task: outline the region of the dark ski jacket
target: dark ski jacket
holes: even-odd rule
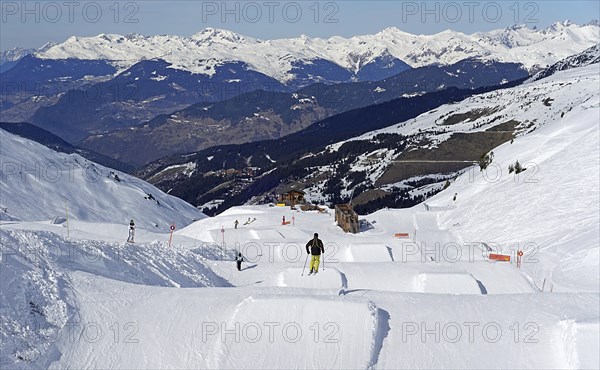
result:
[[[306,245],[306,249],[307,253],[314,255],[320,255],[324,252],[324,248],[323,243],[320,239],[316,238],[317,239],[311,239]]]

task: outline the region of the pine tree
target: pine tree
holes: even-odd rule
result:
[[[518,160],[517,160],[514,166],[515,173],[518,174],[526,170],[526,168],[522,167]]]

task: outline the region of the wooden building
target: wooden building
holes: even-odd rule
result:
[[[358,215],[354,211],[351,206],[345,204],[335,205],[335,220],[340,227],[347,233],[351,233],[355,234],[360,231],[359,224],[359,220]]]
[[[305,202],[305,198],[304,200],[305,193],[303,191],[297,190],[291,190],[284,193],[281,193],[278,198],[278,201],[288,206],[294,206],[298,204],[302,204]]]

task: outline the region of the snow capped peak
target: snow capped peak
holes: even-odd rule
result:
[[[217,42],[222,43],[246,43],[249,41],[256,41],[231,31],[217,28],[208,27],[195,34],[191,38],[191,40],[201,43]]]
[[[447,29],[445,30],[440,32],[433,36],[440,35],[449,36],[460,35],[464,35],[463,33],[456,31],[455,31],[451,29]]]
[[[129,33],[125,35],[124,38],[128,40],[132,40],[144,38],[144,36],[140,34],[136,33]]]
[[[583,25],[585,26],[600,26],[600,20],[596,19],[592,20],[586,24]]]
[[[523,30],[523,29],[527,30],[530,28],[525,24],[516,24],[506,27],[505,31],[509,31],[507,32],[514,31]]]
[[[26,55],[27,55],[35,51],[34,49],[26,49],[18,47],[17,47],[4,51],[0,52],[0,61],[3,62],[12,62],[17,61]]]
[[[105,34],[103,33],[96,36],[97,38],[107,42],[114,42],[118,39],[121,38],[123,38],[123,36],[110,34]]]
[[[397,36],[401,36],[410,35],[410,34],[399,29],[395,27],[388,27],[383,30],[377,33],[376,35],[382,35]]]
[[[574,23],[569,20],[564,20],[566,21],[559,21],[554,23],[545,29],[546,32],[560,32],[570,27],[575,25]]]

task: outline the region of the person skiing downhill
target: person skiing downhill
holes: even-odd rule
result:
[[[135,220],[131,219],[129,225],[129,232],[128,236],[127,243],[134,243],[135,226],[134,221]]]
[[[324,248],[323,243],[318,237],[318,233],[315,233],[313,238],[306,244],[306,248],[307,254],[312,254],[310,264],[309,266],[310,270],[309,275],[318,273],[319,266],[320,264],[320,260],[321,254],[324,254]]]
[[[234,228],[237,229],[238,227],[239,221],[236,219],[234,223]]]
[[[242,252],[239,252],[236,258],[236,262],[238,271],[241,271],[241,265],[243,261],[243,257],[241,253]]]

